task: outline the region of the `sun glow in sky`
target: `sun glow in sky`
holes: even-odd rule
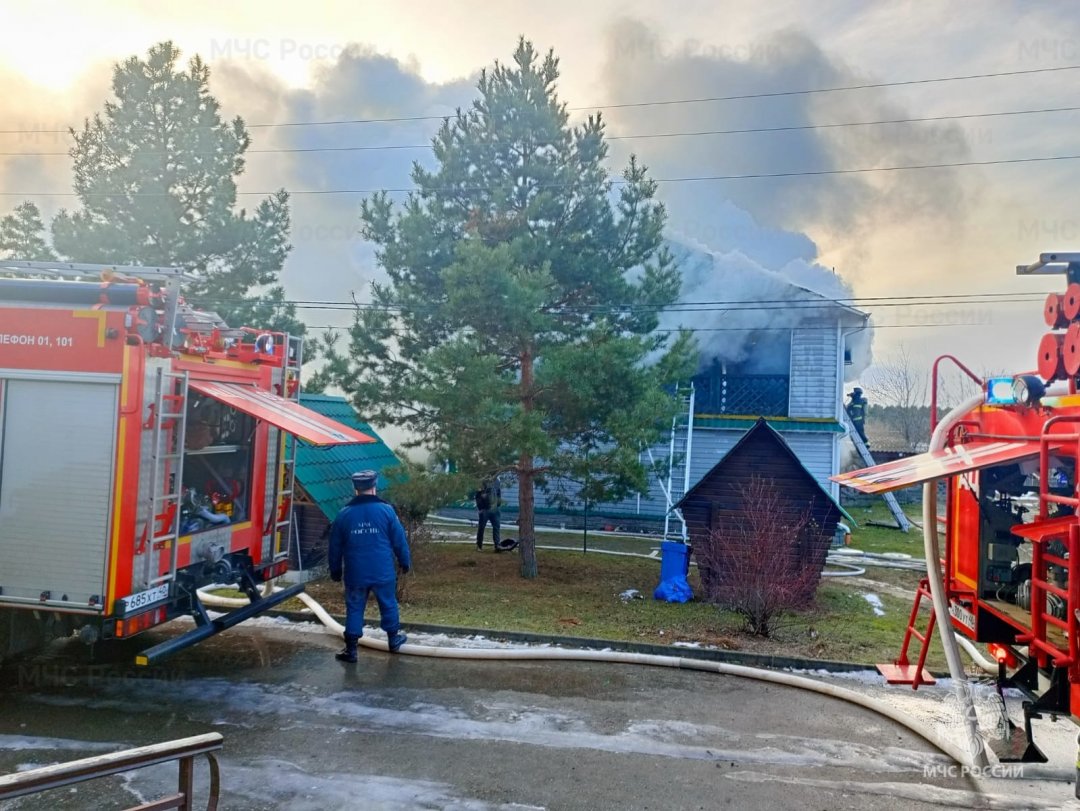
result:
[[[188,59],[198,53],[211,67],[211,88],[227,116],[242,115],[248,123],[318,118],[441,114],[468,100],[477,71],[509,56],[521,34],[560,58],[559,94],[571,107],[871,82],[1038,69],[1080,63],[1080,12],[1074,4],[1019,5],[1007,0],[986,0],[978,15],[959,15],[947,0],[899,3],[888,0],[774,0],[768,4],[738,0],[547,0],[450,0],[227,3],[217,0],[159,3],[134,0],[1,0],[0,5],[0,131],[0,205],[1,216],[24,198],[36,200],[47,218],[71,202],[70,166],[66,128],[103,109],[114,64],[169,39]],[[693,230],[716,250],[740,250],[741,219],[722,219],[725,208],[813,245],[822,264],[836,268],[861,296],[1050,290],[1054,284],[1014,278],[1012,268],[1044,251],[1080,248],[1080,222],[1073,212],[1080,160],[853,176],[849,180],[801,178],[660,186],[677,230]],[[748,136],[612,142],[613,162],[624,162],[632,150],[661,177],[740,174],[1072,155],[1079,112],[953,121],[907,129],[896,126]],[[868,117],[934,116],[1076,106],[1080,70],[973,82],[914,85],[878,91],[719,104],[604,110],[612,135],[855,121]],[[1029,368],[1042,327],[1039,309],[883,310],[879,320],[900,322],[876,337],[882,353],[903,340],[918,355],[959,352],[975,366]],[[372,260],[357,243],[355,196],[321,198],[296,194],[291,201],[296,249],[284,271],[285,288],[296,296],[341,297],[370,277]],[[347,155],[250,155],[241,189],[264,191],[407,185],[413,153]],[[425,124],[376,128],[253,129],[253,148],[427,142],[432,130]],[[39,150],[60,156],[12,156]]]

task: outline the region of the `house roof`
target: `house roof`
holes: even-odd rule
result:
[[[377,443],[344,445],[321,448],[302,442],[298,444],[295,475],[298,482],[327,518],[332,519],[354,494],[350,476],[358,470],[373,469],[379,472],[378,487],[382,490],[387,484],[384,471],[401,463],[371,427],[359,418],[358,414],[344,397],[301,393],[300,404],[377,439]]]
[[[702,487],[715,471],[723,467],[728,460],[732,458],[735,453],[759,432],[766,432],[790,459],[821,492],[830,503],[834,505],[847,520],[855,524],[854,520],[833,496],[805,466],[784,439],[782,435],[763,418],[759,418],[729,451],[692,487],[685,494],[674,507],[679,508],[694,495],[697,490]]]

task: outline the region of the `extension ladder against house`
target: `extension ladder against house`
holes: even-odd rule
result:
[[[932,597],[928,579],[923,578],[920,582],[902,644],[900,655],[892,664],[880,664],[876,666],[889,684],[911,684],[914,690],[923,684],[934,684],[936,680],[924,667],[935,624],[936,617],[932,607]],[[925,632],[920,632],[917,627],[919,611],[923,596],[931,601],[931,611]],[[913,637],[919,640],[920,646],[917,664],[911,665],[908,656],[909,647]]]
[[[876,463],[872,455],[856,429],[846,410],[842,409],[844,424],[857,451],[867,467],[874,467]],[[909,531],[912,525],[900,506],[893,492],[885,492],[883,497],[889,510],[897,522],[899,529],[905,533]]]

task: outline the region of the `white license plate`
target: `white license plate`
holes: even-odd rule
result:
[[[974,632],[976,628],[975,615],[970,611],[956,603],[950,603],[949,608],[950,615],[960,623]]]
[[[163,584],[154,588],[125,597],[121,601],[124,606],[124,613],[128,613],[150,605],[159,601],[167,599],[169,595],[169,584]]]

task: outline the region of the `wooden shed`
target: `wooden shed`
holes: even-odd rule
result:
[[[790,544],[802,570],[813,574],[807,581],[805,598],[811,596],[819,578],[838,522],[843,518],[852,520],[835,499],[805,467],[781,435],[762,418],[757,421],[719,462],[699,480],[676,505],[682,512],[691,542],[694,546],[702,582],[708,596],[717,584],[723,584],[730,574],[716,559],[722,556],[702,554],[720,537],[732,537],[736,534],[724,530],[756,523],[747,513],[746,486],[756,478],[771,486],[771,511],[782,518],[775,526],[802,524],[797,538],[776,538],[775,543]]]

